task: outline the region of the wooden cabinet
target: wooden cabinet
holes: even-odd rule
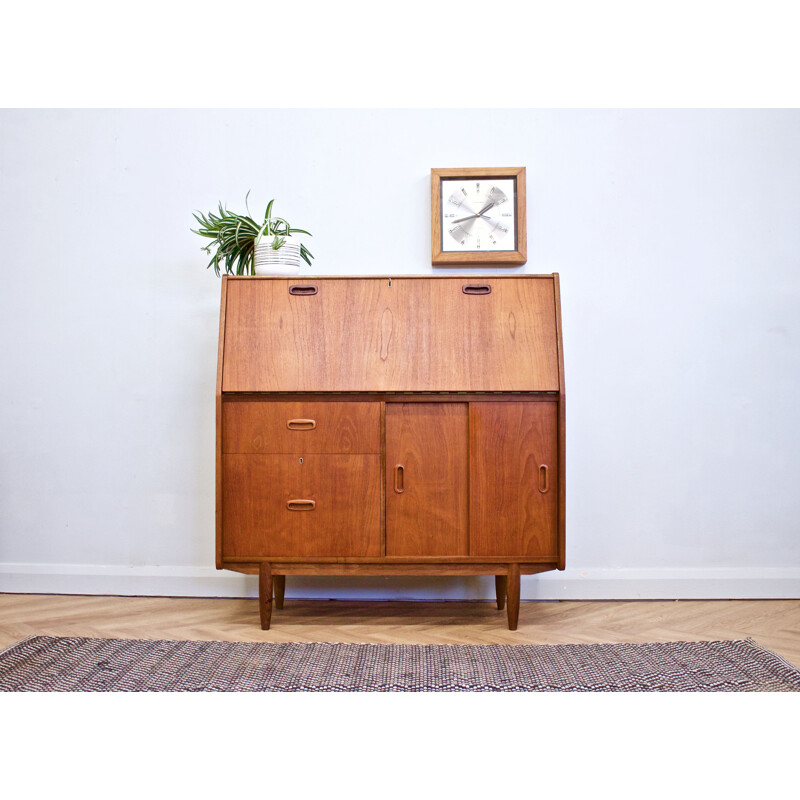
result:
[[[262,627],[270,627],[273,594],[281,608],[286,574],[496,575],[498,609],[508,601],[508,626],[517,627],[520,575],[564,568],[564,387],[558,275],[478,278],[223,278],[217,392],[217,567],[259,574]]]

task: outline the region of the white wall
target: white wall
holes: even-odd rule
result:
[[[232,595],[254,594],[254,579],[214,570],[214,395],[220,282],[206,268],[190,212],[214,209],[219,200],[240,211],[248,188],[254,213],[276,196],[276,212],[311,230],[316,274],[430,274],[429,179],[431,166],[527,166],[530,259],[523,272],[561,274],[568,412],[567,461],[567,571],[523,579],[523,597],[800,597],[800,147],[800,111],[270,110],[218,111],[0,110],[0,226],[3,244],[2,411],[0,418],[0,591]],[[287,593],[302,596],[484,597],[494,590],[490,579],[290,579]]]

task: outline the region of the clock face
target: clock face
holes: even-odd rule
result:
[[[441,179],[442,252],[485,252],[516,251],[515,182],[513,178],[460,178],[456,179]]]

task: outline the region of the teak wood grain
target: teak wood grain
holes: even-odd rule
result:
[[[386,512],[386,556],[455,556],[468,554],[468,404],[413,404],[389,403],[386,409],[386,453],[387,475]]]
[[[504,403],[479,402],[470,404],[470,555],[545,556],[555,558],[557,554],[558,467],[557,460],[557,403]]]
[[[565,567],[564,477],[565,428],[563,358],[558,275],[462,278],[227,278],[223,280],[217,389],[217,567],[260,576],[262,624],[269,627],[273,608],[282,608],[286,575],[496,575],[497,605],[507,607],[509,628],[515,629],[519,605],[519,576]],[[298,286],[314,288],[301,296],[289,291]]]
[[[507,593],[507,576],[503,575],[495,575],[495,583],[496,601],[498,610],[503,610]]]
[[[375,402],[331,402],[309,401],[290,402],[251,398],[234,400],[226,398],[223,407],[223,453],[307,453],[311,454],[334,453],[380,453],[380,408]]]
[[[285,567],[285,574],[300,574],[299,570],[311,564],[321,574],[340,574],[335,570],[346,569],[349,574],[356,571],[366,574],[401,574],[401,570],[408,570],[407,574],[419,574],[412,571],[418,569],[428,573],[450,567],[458,570],[460,574],[506,574],[509,563],[518,563],[521,574],[531,574],[556,569],[555,560],[550,557],[518,556],[483,556],[479,558],[472,556],[396,556],[362,557],[290,556],[280,556],[278,561],[273,560],[273,567],[279,563]],[[270,559],[259,557],[243,557],[231,556],[225,559],[225,568],[248,574],[257,574],[259,561]],[[275,568],[275,572],[282,571]]]
[[[229,280],[222,384],[223,392],[350,392],[557,391],[559,387],[555,296],[553,278],[451,278],[436,280],[421,278],[372,278],[356,281],[343,279],[271,280]],[[298,285],[316,286],[316,295],[292,296],[288,288]],[[462,292],[465,285],[489,286],[490,293],[473,295]]]
[[[215,404],[216,424],[216,447],[215,490],[215,564],[217,569],[222,569],[223,564],[222,541],[223,537],[222,516],[222,480],[223,476],[222,463],[222,437],[223,433],[222,412],[223,361],[226,324],[227,290],[227,276],[223,276],[221,282],[221,293],[220,316]]]
[[[273,575],[269,563],[261,562],[259,569],[259,604],[261,628],[269,631],[270,625],[273,601]]]
[[[556,322],[559,382],[558,405],[558,555],[557,569],[561,570],[565,569],[566,537],[566,393],[564,371],[564,361],[559,276],[556,272],[553,276],[555,295]]]
[[[378,576],[439,575],[507,575],[512,564],[484,563],[474,560],[469,562],[461,563],[446,561],[439,563],[419,563],[409,557],[401,561],[366,562],[366,560],[354,563],[341,563],[333,564],[305,559],[301,561],[291,561],[282,559],[269,561],[274,575],[368,575]],[[517,564],[520,574],[534,574],[555,569],[555,565],[551,563],[536,566]],[[259,565],[254,565],[240,571],[246,574],[256,574],[259,570]]]
[[[520,600],[520,572],[518,564],[510,564],[506,580],[506,593],[508,625],[509,629],[513,631],[517,629],[518,623]]]
[[[468,278],[433,280],[409,278],[395,281],[398,321],[395,325],[397,347],[391,352],[404,364],[395,385],[386,388],[420,391],[556,391],[558,387],[558,367],[556,357],[555,297],[552,281],[537,280]],[[487,294],[464,294],[464,286],[490,288]]]
[[[378,455],[342,455],[292,454],[264,455],[224,454],[223,459],[223,497],[224,557],[323,556],[380,556],[380,483]],[[292,501],[309,501],[292,511],[288,506]]]
[[[374,380],[385,381],[386,365],[386,345],[381,342],[381,323],[392,296],[388,280],[309,279],[304,281],[278,279],[265,281],[251,280],[229,281],[225,365],[223,376],[223,391],[268,392],[303,391],[339,391],[372,390]],[[290,287],[303,285],[319,288],[315,295],[299,296],[289,294]]]
[[[275,607],[278,611],[283,609],[285,591],[285,575],[281,574],[273,574],[274,597],[275,601]]]

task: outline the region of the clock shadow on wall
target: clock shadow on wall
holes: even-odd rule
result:
[[[431,170],[431,221],[432,265],[437,266],[519,266],[525,264],[527,257],[525,167],[505,168],[460,168]]]

